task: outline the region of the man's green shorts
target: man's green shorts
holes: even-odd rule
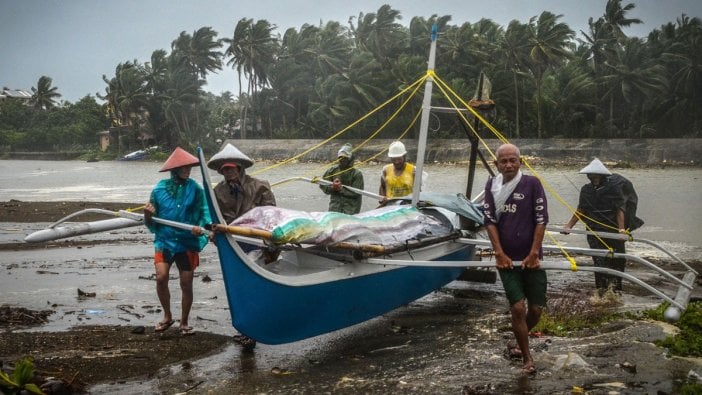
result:
[[[505,292],[510,304],[510,306],[526,298],[530,306],[537,306],[546,307],[547,276],[545,270],[540,270],[523,269],[520,267],[516,267],[511,270],[498,270]]]

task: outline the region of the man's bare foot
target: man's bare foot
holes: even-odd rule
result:
[[[533,360],[531,360],[523,363],[522,372],[525,374],[530,374],[528,375],[534,374],[538,371],[537,370]]]

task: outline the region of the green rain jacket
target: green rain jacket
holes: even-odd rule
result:
[[[338,212],[348,214],[355,214],[360,212],[362,203],[362,195],[343,188],[339,191],[333,191],[331,186],[325,185],[320,185],[320,189],[326,194],[330,195],[329,211]],[[363,175],[361,171],[354,168],[346,169],[341,169],[340,165],[336,164],[330,168],[324,173],[323,178],[328,181],[332,181],[336,178],[339,178],[342,184],[348,186],[361,190],[364,189]],[[353,161],[349,164],[353,168]]]

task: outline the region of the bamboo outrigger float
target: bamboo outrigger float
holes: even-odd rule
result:
[[[202,177],[208,203],[213,219],[214,238],[222,270],[233,327],[245,335],[265,344],[277,344],[293,342],[357,324],[409,303],[458,279],[467,268],[494,268],[494,262],[478,259],[477,248],[491,245],[488,240],[478,238],[477,230],[483,220],[449,204],[431,204],[444,199],[449,202],[457,196],[446,195],[438,199],[420,192],[420,177],[416,177],[411,205],[419,210],[445,219],[447,223],[461,224],[442,237],[408,240],[400,246],[387,246],[379,244],[360,244],[349,240],[326,245],[272,243],[271,231],[225,224],[217,203],[203,151],[198,149]],[[574,270],[605,273],[619,276],[648,290],[670,304],[664,315],[670,321],[677,320],[688,304],[698,273],[688,265],[655,243],[624,235],[631,242],[645,242],[662,250],[686,268],[682,279],[637,256],[585,248],[567,248],[544,244],[544,250],[594,256],[622,257],[645,266],[679,285],[677,294],[672,297],[628,273],[586,265],[575,266],[571,261],[544,261],[541,266],[547,270]],[[119,217],[99,224],[94,222],[89,226],[65,222],[86,210],[62,219],[43,230],[27,236],[26,242],[38,242],[123,227],[143,224],[143,215],[128,212],[113,212],[102,210],[104,214]],[[436,38],[435,29],[432,36],[420,125],[416,169],[417,174],[422,174],[430,111],[447,112],[446,108],[432,108],[431,104]],[[478,157],[487,165],[477,146],[478,139],[471,137],[472,145],[469,164],[469,174],[466,196],[470,197]],[[248,244],[264,249],[274,249],[281,252],[276,260],[267,264],[255,253],[245,253],[240,244]],[[158,222],[187,229],[192,226],[154,218]],[[602,237],[622,238],[621,234],[598,234]],[[300,177],[294,179],[307,182],[321,181]],[[477,212],[479,196],[471,200]],[[379,196],[366,191],[357,192],[375,198]],[[583,233],[576,230],[568,230],[572,233]]]

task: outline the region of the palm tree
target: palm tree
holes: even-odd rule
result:
[[[221,41],[216,39],[218,33],[210,27],[202,27],[194,32],[192,37],[184,31],[180,33],[179,37],[173,41],[171,46],[173,51],[180,51],[191,65],[196,73],[198,73],[201,78],[205,78],[208,72],[213,72],[221,69],[221,63],[222,53],[218,50],[222,45]]]
[[[557,22],[563,15],[556,15],[544,10],[535,23],[536,17],[530,18],[529,27],[528,45],[529,51],[529,61],[527,65],[532,74],[536,88],[535,100],[537,116],[537,137],[541,139],[543,126],[542,113],[542,87],[545,74],[550,70],[563,64],[565,60],[571,57],[569,50],[571,40],[575,34],[566,24]]]
[[[627,37],[622,31],[622,27],[627,27],[633,24],[639,24],[643,23],[639,18],[627,18],[625,14],[635,8],[635,4],[631,3],[621,7],[621,0],[608,0],[603,18],[603,27],[609,34],[613,38],[620,42]]]
[[[699,135],[702,131],[702,108],[699,104],[702,100],[702,20],[696,17],[691,18],[683,14],[675,23],[664,26],[665,32],[655,31],[649,36],[648,42],[654,44],[662,53],[659,58],[667,67],[670,78],[670,90],[663,105],[666,110],[661,118],[661,123],[667,123],[666,130],[677,131],[682,135]]]
[[[44,109],[49,110],[57,105],[56,99],[62,96],[57,91],[58,87],[52,87],[52,78],[45,76],[41,76],[37,83],[37,87],[32,87],[31,89],[33,93],[30,102],[34,108],[39,110]]]
[[[260,20],[254,23],[252,19],[242,18],[237,24],[232,39],[226,38],[222,40],[227,46],[224,56],[231,57],[227,63],[236,68],[239,79],[239,91],[241,97],[241,76],[244,75],[248,80],[247,93],[252,96],[252,102],[254,102],[257,89],[268,85],[268,70],[274,62],[278,47],[278,40],[272,35],[276,25],[272,25],[266,20]],[[242,138],[246,138],[246,121],[247,107],[245,107],[242,122]]]
[[[113,119],[113,125],[118,126],[127,126],[134,127],[148,100],[148,92],[146,88],[147,84],[145,70],[143,66],[135,60],[132,62],[128,61],[117,65],[114,78],[109,79],[103,74],[103,81],[107,84],[105,96],[99,95],[97,96],[108,102],[108,109]]]
[[[401,19],[400,11],[393,9],[387,4],[382,6],[378,9],[377,13],[359,14],[356,27],[349,19],[352,37],[353,36],[357,47],[370,52],[384,69],[391,69],[392,63],[399,55],[406,46],[407,36],[403,27],[397,20]]]
[[[664,66],[651,59],[642,40],[636,38],[624,40],[622,47],[616,51],[616,57],[604,62],[608,73],[604,76],[604,81],[610,89],[604,93],[610,104],[610,119],[614,120],[616,102],[622,110],[615,112],[621,115],[620,132],[628,130],[640,130],[635,125],[643,115],[643,107],[647,97],[654,101],[660,98],[666,90],[668,85]]]
[[[504,34],[500,38],[497,43],[499,50],[500,57],[504,62],[504,68],[512,73],[512,77],[514,89],[514,115],[515,137],[520,138],[520,106],[521,98],[519,90],[519,77],[523,74],[522,70],[526,68],[529,54],[527,49],[528,47],[527,39],[529,26],[521,23],[516,20],[512,20],[509,24]]]

